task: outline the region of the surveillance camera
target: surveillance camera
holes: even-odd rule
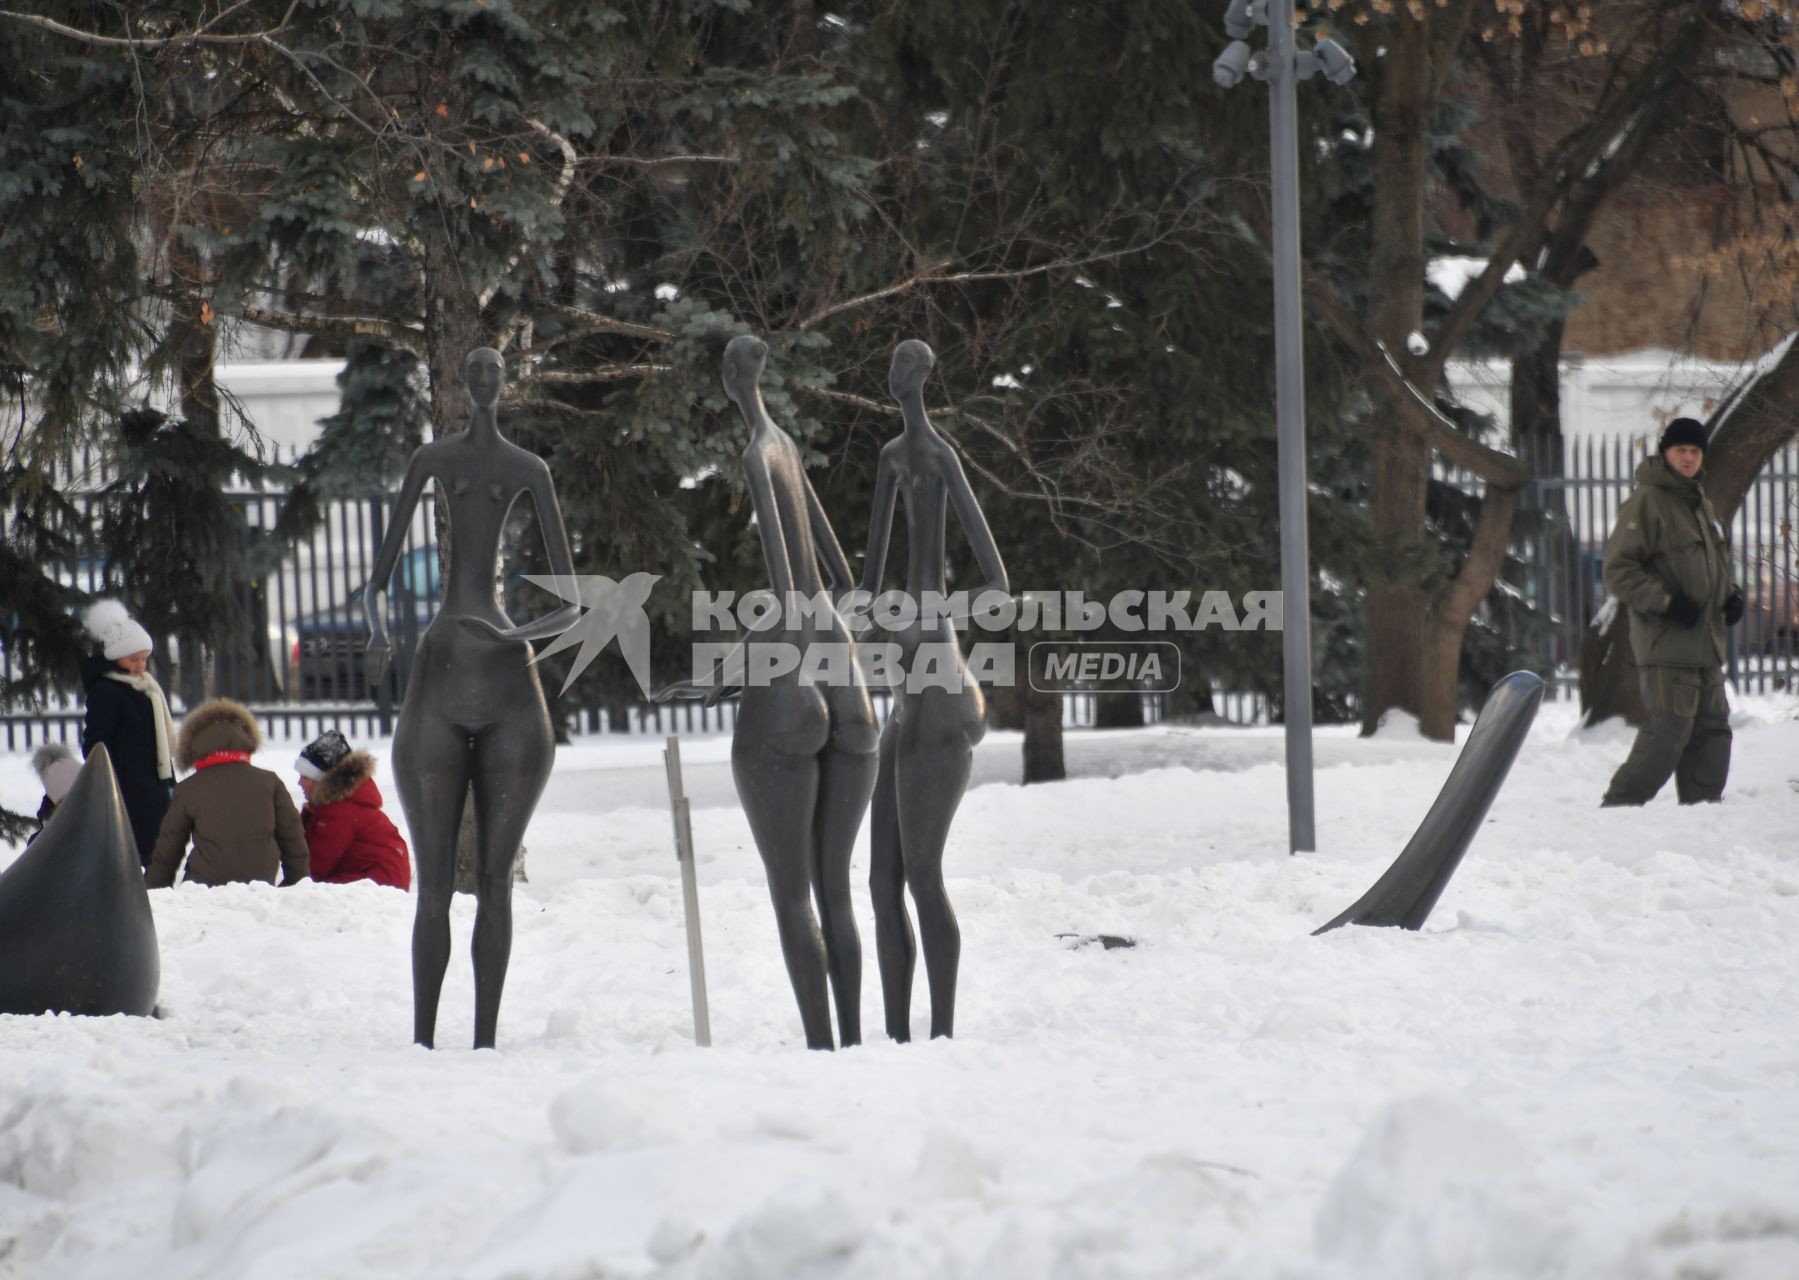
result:
[[[1251,57],[1250,45],[1240,39],[1233,41],[1213,63],[1213,78],[1223,88],[1232,88],[1241,81],[1249,65]]]
[[[1226,34],[1237,41],[1247,38],[1253,30],[1254,20],[1251,12],[1253,0],[1231,0],[1223,22]]]
[[[1355,62],[1340,44],[1328,37],[1321,37],[1316,41],[1313,52],[1323,73],[1333,84],[1346,85],[1356,74]]]

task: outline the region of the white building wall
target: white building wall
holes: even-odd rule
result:
[[[1749,375],[1749,366],[1701,361],[1674,352],[1647,350],[1600,358],[1575,358],[1564,363],[1562,378],[1562,424],[1565,438],[1621,436],[1645,441],[1657,435],[1669,419],[1685,416],[1704,420],[1722,399]],[[1494,417],[1503,441],[1508,426],[1510,364],[1503,361],[1452,362],[1447,368],[1447,382],[1459,400]]]
[[[320,433],[320,420],[337,412],[340,400],[337,379],[345,365],[340,360],[290,360],[286,361],[238,361],[217,364],[215,376],[223,392],[228,394],[265,444],[275,446],[284,459],[310,446]],[[227,428],[240,425],[229,411],[226,415]]]

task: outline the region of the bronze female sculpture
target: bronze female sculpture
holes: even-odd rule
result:
[[[511,942],[512,866],[555,755],[553,730],[528,641],[558,634],[577,620],[581,606],[572,603],[525,624],[514,626],[498,600],[494,570],[507,514],[521,492],[533,498],[553,575],[573,581],[572,555],[549,471],[542,459],[505,439],[498,430],[496,406],[505,378],[500,352],[482,347],[469,355],[465,375],[474,410],[466,432],[420,446],[410,461],[364,600],[370,631],[366,668],[371,685],[384,679],[392,654],[385,623],[385,593],[425,484],[436,481],[454,538],[440,611],[420,638],[393,740],[393,766],[417,861],[417,902],[412,943],[415,1043],[432,1048],[440,991],[450,951],[449,909],[453,895],[457,837],[466,798],[472,787],[477,831],[478,904],[473,936],[476,1048],[493,1047]]]
[[[906,589],[917,617],[893,635],[902,655],[894,708],[881,735],[878,773],[872,807],[870,881],[887,1032],[896,1042],[910,1040],[909,1011],[916,947],[902,892],[909,887],[918,915],[931,1001],[931,1036],[952,1036],[960,949],[959,928],[943,882],[942,859],[949,829],[970,775],[973,747],[985,734],[984,701],[978,684],[967,674],[953,624],[957,611],[930,608],[929,597],[944,598],[946,517],[952,503],[986,583],[969,598],[1009,591],[1007,575],[990,530],[952,445],[937,432],[924,410],[923,387],[935,357],[927,344],[911,339],[897,346],[890,369],[890,389],[902,408],[904,431],[881,450],[862,591],[878,597],[887,556],[896,496],[904,496],[908,538]],[[928,670],[930,679],[912,678]]]
[[[744,334],[727,344],[722,383],[751,432],[742,458],[771,587],[780,604],[778,620],[744,645],[748,673],[734,729],[732,763],[734,781],[765,867],[786,966],[797,999],[808,1048],[833,1048],[826,976],[836,1003],[839,1042],[846,1047],[860,1043],[861,944],[852,911],[849,867],[853,846],[874,784],[879,733],[865,683],[854,662],[854,638],[833,604],[854,586],[849,564],[809,482],[793,440],[770,420],[758,386],[768,357],[766,342]],[[831,679],[808,679],[815,658],[828,654]],[[701,693],[690,681],[662,691],[658,699]],[[821,610],[796,610],[791,605],[798,600],[827,602]],[[704,692],[714,699],[724,690],[721,683]]]

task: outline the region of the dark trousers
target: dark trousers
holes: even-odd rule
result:
[[[1643,667],[1638,674],[1648,718],[1641,727],[1626,760],[1613,777],[1603,800],[1604,805],[1642,805],[1654,797],[1672,774],[1681,805],[1719,801],[1728,775],[1732,737],[1722,671],[1715,668]]]

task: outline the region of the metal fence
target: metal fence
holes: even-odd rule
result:
[[[181,635],[158,637],[158,668],[176,713],[206,696],[229,696],[252,707],[266,730],[279,737],[306,735],[336,724],[362,734],[387,733],[419,633],[436,611],[439,589],[432,495],[426,494],[410,524],[386,603],[389,631],[394,640],[394,671],[372,695],[361,670],[367,631],[361,597],[384,536],[392,504],[391,496],[326,501],[315,530],[284,548],[274,564],[232,586],[246,628],[237,642],[201,654],[185,651]],[[51,695],[32,710],[4,715],[6,749],[18,749],[43,736],[70,738],[78,733],[83,714],[80,694]],[[268,539],[291,499],[284,490],[238,486],[225,494],[244,516],[247,559]],[[111,475],[102,457],[89,451],[68,459],[56,479],[59,489],[77,509],[91,516]],[[65,583],[98,598],[121,591],[116,569],[97,557],[49,567]],[[14,676],[12,654],[0,651],[0,672]]]
[[[263,574],[238,585],[238,602],[249,624],[246,642],[208,655],[204,664],[181,664],[180,637],[170,637],[171,697],[177,711],[204,695],[231,696],[251,707],[272,738],[305,738],[333,725],[361,738],[388,734],[419,633],[436,611],[440,589],[431,497],[428,493],[411,523],[387,600],[396,669],[371,696],[362,668],[366,632],[361,597],[384,535],[392,504],[389,495],[326,502],[319,526]],[[1524,453],[1535,477],[1522,496],[1511,549],[1522,572],[1513,579],[1534,623],[1505,638],[1549,671],[1555,697],[1574,694],[1581,632],[1606,597],[1600,573],[1604,543],[1633,481],[1634,468],[1653,446],[1647,439],[1611,437],[1571,441],[1560,468],[1540,447]],[[1748,600],[1743,624],[1732,629],[1729,673],[1737,688],[1759,692],[1788,687],[1798,672],[1799,604],[1794,531],[1799,515],[1799,448],[1788,448],[1765,467],[1731,524],[1734,569]],[[594,706],[562,709],[569,733],[709,733],[730,729],[736,708],[728,701],[713,709],[691,703],[608,712]],[[45,736],[71,738],[78,733],[83,712],[77,697],[52,698],[30,710],[3,715],[5,750],[18,750]],[[285,492],[240,487],[227,495],[244,512],[248,539],[259,539],[276,526],[290,498]],[[96,457],[73,461],[61,487],[84,510],[107,479]],[[1267,703],[1258,695],[1216,688],[1213,697],[1220,714],[1239,724],[1267,723]],[[99,561],[56,566],[64,581],[96,595],[118,588]],[[1065,697],[1064,724],[1076,728],[1094,724],[1097,695],[1077,689]],[[1160,696],[1142,696],[1145,723],[1156,723],[1166,712]],[[1478,491],[1477,480],[1442,468],[1438,476]],[[12,656],[0,652],[0,669],[12,675]],[[883,721],[886,698],[876,698]]]

